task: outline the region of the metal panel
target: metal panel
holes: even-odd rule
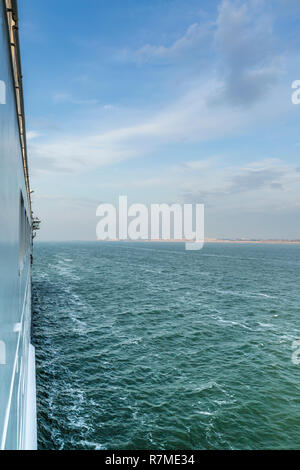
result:
[[[22,432],[25,427],[25,408],[27,389],[28,365],[30,334],[31,269],[30,265],[31,241],[28,237],[22,259],[20,261],[20,233],[25,233],[19,228],[26,218],[31,225],[31,217],[28,194],[24,172],[24,163],[20,133],[20,124],[17,109],[16,94],[9,40],[5,0],[0,0],[0,447],[10,449],[21,448],[24,441]],[[20,217],[21,203],[23,197],[24,204],[23,209],[25,216]]]

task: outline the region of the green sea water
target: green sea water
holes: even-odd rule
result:
[[[35,261],[33,275],[33,335],[37,357],[38,427],[39,449],[300,449],[300,365],[292,362],[293,342],[300,338],[300,246],[282,245],[255,245],[207,244],[202,251],[188,252],[178,243],[39,243],[35,247]]]

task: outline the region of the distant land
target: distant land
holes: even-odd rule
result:
[[[206,240],[205,238],[205,243],[236,243],[240,244],[244,243],[263,244],[300,244],[300,239],[298,240],[274,239],[244,239],[223,239],[207,238]]]
[[[226,239],[210,238],[206,238],[204,243],[224,243],[247,244],[285,244],[300,245],[300,239],[293,240],[287,239],[249,239],[245,238],[239,239]],[[112,239],[110,240],[99,240],[97,241],[122,242],[126,243],[135,242],[140,242],[169,243],[173,242],[180,243],[195,242],[195,240],[179,239],[174,240],[174,239],[163,240],[159,239],[153,240],[149,239],[137,240],[126,240]]]

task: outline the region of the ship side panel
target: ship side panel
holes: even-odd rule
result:
[[[30,337],[30,296],[31,270],[30,265],[31,243],[31,218],[26,189],[23,164],[18,120],[8,33],[4,0],[0,0],[0,448],[13,449],[20,448],[22,437],[21,431],[24,426],[24,397],[26,393],[26,364],[28,360]]]

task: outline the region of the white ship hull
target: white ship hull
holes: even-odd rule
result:
[[[35,368],[34,348],[31,344],[31,267],[32,245],[32,219],[27,161],[25,127],[22,91],[22,86],[17,29],[17,17],[16,2],[11,0],[0,0],[0,218],[1,222],[0,229],[0,450],[35,449],[37,444],[36,429]]]

